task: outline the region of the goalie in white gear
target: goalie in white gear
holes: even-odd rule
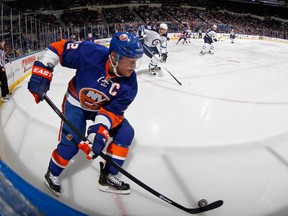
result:
[[[139,27],[137,32],[137,36],[143,44],[144,52],[150,59],[149,70],[149,71],[152,75],[156,75],[156,70],[162,69],[158,66],[158,62],[165,63],[167,59],[168,55],[167,48],[167,42],[169,39],[167,35],[168,26],[164,23],[160,23],[159,29],[152,28],[151,24],[146,26],[143,25]]]
[[[215,26],[214,24],[211,29],[210,27],[206,32],[204,38],[204,44],[200,53],[202,55],[203,55],[208,52],[208,53],[213,54],[214,54],[214,48],[213,43],[218,41],[216,37],[217,37],[217,33],[215,32],[217,28],[216,24]]]

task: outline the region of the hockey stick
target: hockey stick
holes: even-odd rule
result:
[[[223,205],[223,201],[219,200],[209,204],[207,204],[207,200],[203,199],[198,202],[199,207],[197,208],[187,208],[181,205],[161,194],[145,184],[132,175],[117,164],[110,159],[107,155],[102,152],[101,151],[100,156],[110,164],[112,165],[120,172],[135,183],[146,190],[159,198],[164,201],[178,208],[191,214],[195,214],[211,210],[219,207]],[[45,93],[43,97],[48,104],[55,112],[70,128],[81,140],[90,142],[66,117],[51,100]]]
[[[151,53],[151,52],[146,46],[142,46],[152,55],[152,58],[153,56],[155,60],[156,59],[157,62],[161,64],[161,65],[169,74],[179,85],[182,85],[182,83],[165,67],[164,67],[162,62],[160,61],[159,60],[159,59],[154,56],[153,53]]]

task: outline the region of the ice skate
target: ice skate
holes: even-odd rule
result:
[[[202,50],[200,53],[201,56],[205,55],[205,54]]]
[[[4,103],[5,102],[9,101],[9,97],[7,96],[3,97],[1,97],[1,99]]]
[[[55,196],[59,197],[61,192],[61,188],[60,181],[58,176],[53,176],[48,168],[46,175],[45,173],[45,177],[46,181],[44,182],[47,187]]]
[[[214,51],[209,50],[209,54],[214,55]]]
[[[157,66],[151,67],[149,64],[149,69],[148,69],[151,75],[157,75],[157,72],[154,71],[161,70],[161,67]]]
[[[130,185],[118,179],[118,177],[109,173],[107,173],[104,169],[104,165],[101,161],[100,163],[100,166],[101,172],[99,180],[99,190],[106,192],[120,194],[130,194]]]

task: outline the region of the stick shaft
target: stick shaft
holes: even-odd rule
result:
[[[143,45],[144,49],[148,51],[157,62],[161,64],[161,65],[169,74],[179,85],[182,85],[182,83],[170,72],[167,68],[163,66],[163,63],[159,61],[160,60],[156,58],[153,54],[154,53],[150,53],[152,52],[144,45],[144,47]]]
[[[135,183],[146,190],[159,198],[164,201],[184,211],[188,212],[190,210],[189,209],[175,202],[163,195],[158,192],[139,180],[121,167],[113,161],[105,154],[101,151],[100,156],[110,164],[112,165],[120,172]],[[79,138],[83,140],[87,140],[87,139],[66,117],[51,100],[46,94],[43,97],[44,99],[48,104],[55,112],[76,134]]]

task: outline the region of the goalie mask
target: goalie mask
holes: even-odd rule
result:
[[[113,72],[117,75],[115,76],[121,76],[118,72],[117,68],[120,70],[133,70],[139,67],[141,63],[141,61],[143,54],[143,47],[141,43],[138,38],[133,35],[134,34],[123,32],[119,32],[114,35],[110,43],[109,53],[110,53],[109,57],[113,68]],[[111,58],[111,53],[114,52],[114,63]]]

